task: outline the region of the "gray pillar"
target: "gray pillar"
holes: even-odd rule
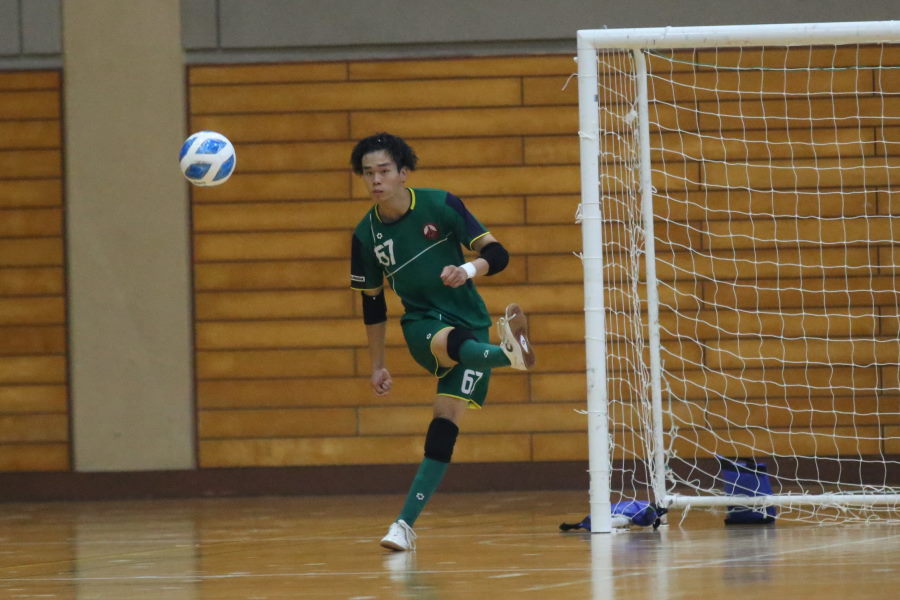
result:
[[[191,468],[195,467],[192,355],[189,206],[186,184],[177,168],[177,154],[185,132],[185,78],[181,43],[179,0],[124,2],[117,0],[66,0],[63,6],[64,91],[68,292],[73,450],[76,471],[119,471]]]

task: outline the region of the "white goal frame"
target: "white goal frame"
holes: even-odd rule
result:
[[[900,42],[900,21],[800,24],[583,30],[577,32],[581,198],[580,213],[582,228],[584,282],[590,510],[593,532],[612,532],[610,477],[612,472],[606,360],[606,308],[604,304],[603,223],[601,197],[599,186],[601,149],[598,90],[598,50],[612,49],[630,52],[634,59],[637,81],[640,152],[640,194],[645,239],[652,241],[654,224],[651,179],[646,70],[643,50],[658,49],[815,45],[819,44]],[[651,399],[653,429],[651,442],[653,470],[651,485],[655,502],[668,508],[728,506],[853,505],[900,504],[900,494],[789,494],[752,497],[742,496],[688,496],[668,493],[666,489],[662,407],[659,321],[654,243],[648,243],[644,249],[649,329]]]

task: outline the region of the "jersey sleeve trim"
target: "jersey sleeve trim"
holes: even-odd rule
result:
[[[362,291],[368,289],[377,289],[383,286],[383,273],[379,266],[375,264],[372,255],[358,235],[358,232],[354,232],[351,241],[351,251],[350,288],[356,290]]]
[[[489,234],[490,233],[489,231],[485,231],[485,232],[477,236],[470,241],[467,246],[471,251],[473,248],[473,244],[479,239]]]

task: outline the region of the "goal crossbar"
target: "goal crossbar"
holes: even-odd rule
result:
[[[769,45],[808,45],[826,42],[830,44],[867,43],[896,39],[900,32],[900,21],[854,22],[712,26],[600,29],[578,30],[577,35],[578,48],[659,49],[731,47]]]

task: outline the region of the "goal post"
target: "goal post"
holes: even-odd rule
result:
[[[873,22],[590,30],[578,31],[579,124],[584,285],[590,506],[593,532],[612,531],[611,503],[631,499],[651,500],[666,508],[750,506],[779,508],[779,518],[824,521],[900,518],[900,185],[900,69],[900,22]],[[773,490],[749,496],[727,491],[725,467],[743,459],[762,465]]]

